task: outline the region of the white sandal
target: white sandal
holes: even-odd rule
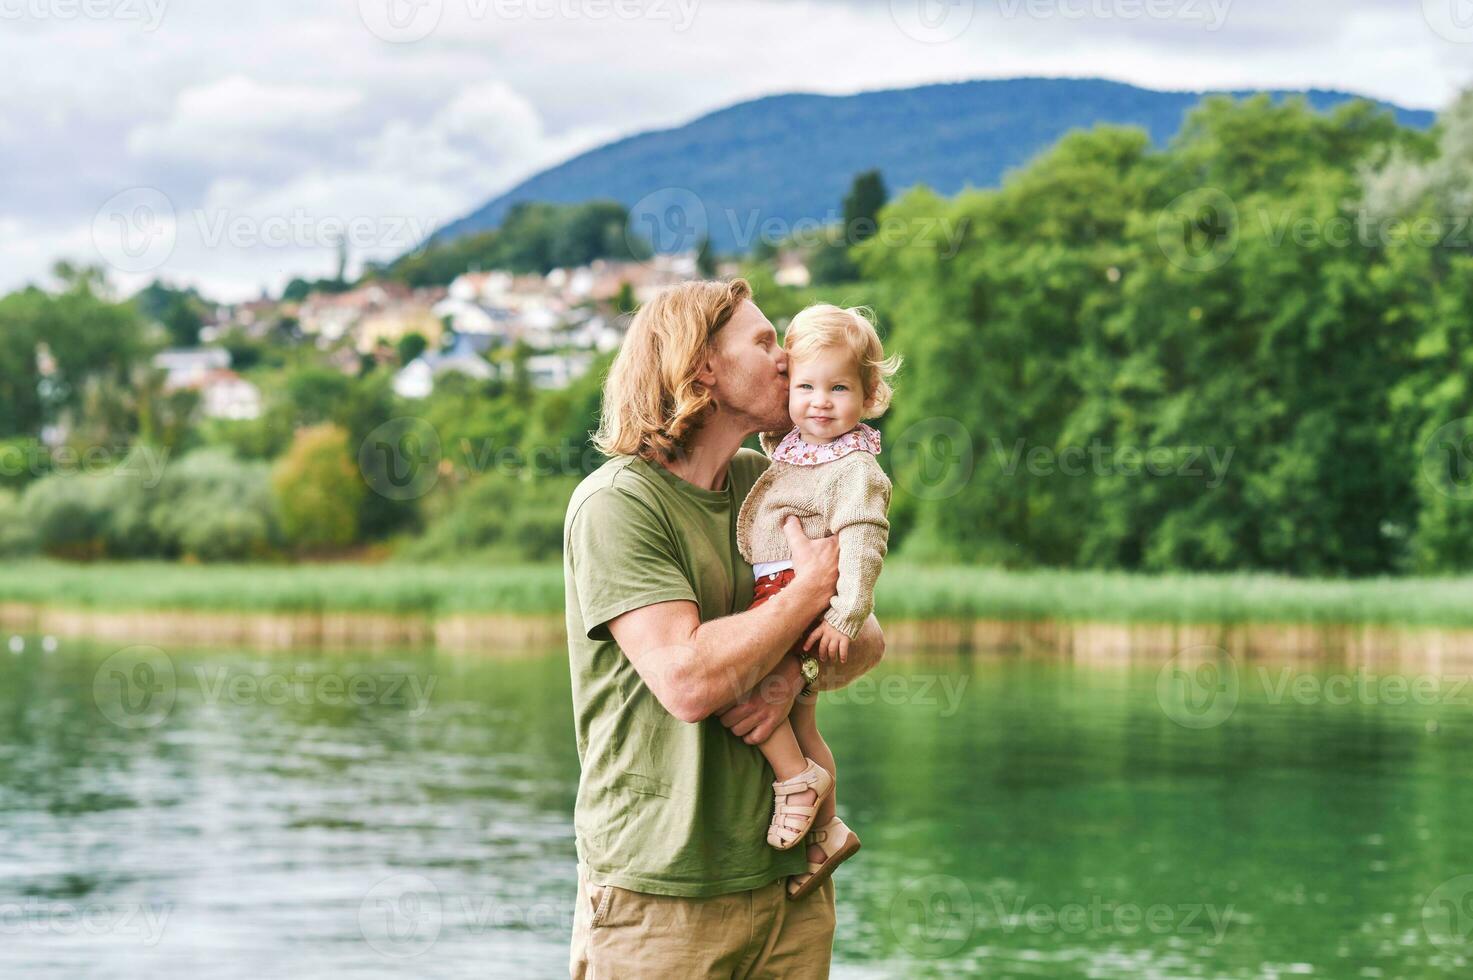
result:
[[[820,805],[833,789],[833,779],[830,773],[811,759],[807,759],[808,766],[802,773],[787,780],[774,782],[774,810],[767,836],[768,844],[779,850],[788,850],[800,843],[811,829]],[[814,790],[815,798],[812,804],[796,804],[787,802],[788,797],[806,790]]]
[[[821,828],[813,830],[808,836],[807,844],[818,845],[825,855],[824,861],[818,862],[809,859],[807,874],[790,876],[787,883],[787,891],[789,899],[796,900],[804,898],[832,875],[837,866],[857,852],[861,846],[859,838],[836,816]]]

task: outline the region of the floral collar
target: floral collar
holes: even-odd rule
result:
[[[817,465],[836,460],[856,451],[865,451],[878,455],[881,450],[880,433],[875,429],[862,423],[855,428],[826,444],[816,445],[803,441],[798,428],[794,427],[781,441],[770,454],[773,460],[796,465]]]

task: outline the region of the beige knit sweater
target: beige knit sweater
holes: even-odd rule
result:
[[[792,556],[782,525],[789,515],[797,516],[810,539],[836,533],[840,546],[838,590],[823,618],[851,639],[855,637],[872,611],[874,587],[887,552],[888,518],[891,484],[871,452],[858,450],[831,461],[815,465],[797,465],[774,460],[747,494],[738,516],[737,531],[739,552],[750,563],[790,560]],[[760,438],[764,450],[771,455],[781,438],[764,433]]]

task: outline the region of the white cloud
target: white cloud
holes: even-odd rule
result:
[[[1162,18],[1042,16],[1001,16],[1002,0],[975,0],[967,28],[947,44],[926,44],[906,34],[888,0],[701,0],[686,30],[669,17],[633,20],[587,13],[621,6],[556,0],[572,17],[497,16],[494,2],[447,0],[436,30],[415,44],[389,44],[366,28],[355,0],[256,0],[250,5],[170,3],[156,31],[106,19],[9,23],[0,41],[8,82],[0,91],[0,158],[6,162],[7,195],[0,199],[0,222],[25,236],[0,243],[0,291],[42,274],[58,256],[86,259],[94,208],[131,186],[164,188],[181,216],[179,244],[161,273],[236,295],[298,275],[330,272],[332,253],[324,248],[210,248],[195,239],[192,214],[224,212],[263,225],[304,212],[339,219],[405,216],[437,222],[468,212],[522,177],[608,138],[679,122],[746,98],[784,91],[849,92],[982,77],[1097,75],[1156,88],[1322,87],[1348,89],[1417,106],[1439,106],[1469,80],[1473,45],[1453,43],[1430,28],[1419,0],[1308,0],[1288,7],[1276,0],[1231,0],[1218,30]],[[1076,9],[1102,0],[1057,0]],[[1133,0],[1103,0],[1124,12]]]
[[[161,123],[144,123],[131,130],[127,140],[128,151],[138,158],[159,157],[208,164],[228,164],[241,156],[260,151],[264,142],[298,137],[331,126],[334,120],[363,103],[362,93],[347,87],[298,84],[266,84],[239,73],[218,81],[185,89],[177,97],[172,115]]]
[[[223,174],[210,182],[197,203],[175,201],[179,231],[168,269],[176,276],[210,285],[222,299],[255,296],[263,285],[274,290],[296,275],[321,276],[333,270],[339,238],[347,240],[354,270],[366,259],[386,259],[412,249],[440,225],[466,212],[524,175],[601,141],[611,133],[580,129],[551,137],[531,103],[503,82],[489,81],[464,85],[425,119],[393,118],[349,147],[347,159],[337,165],[311,166],[277,178],[239,173]],[[262,115],[256,155],[272,156],[276,142],[298,140],[299,133],[273,125]],[[193,132],[181,124],[178,134],[192,143]]]

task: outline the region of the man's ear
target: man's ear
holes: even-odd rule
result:
[[[708,351],[703,357],[696,375],[696,380],[706,388],[714,388],[716,381],[715,358],[714,351]]]

